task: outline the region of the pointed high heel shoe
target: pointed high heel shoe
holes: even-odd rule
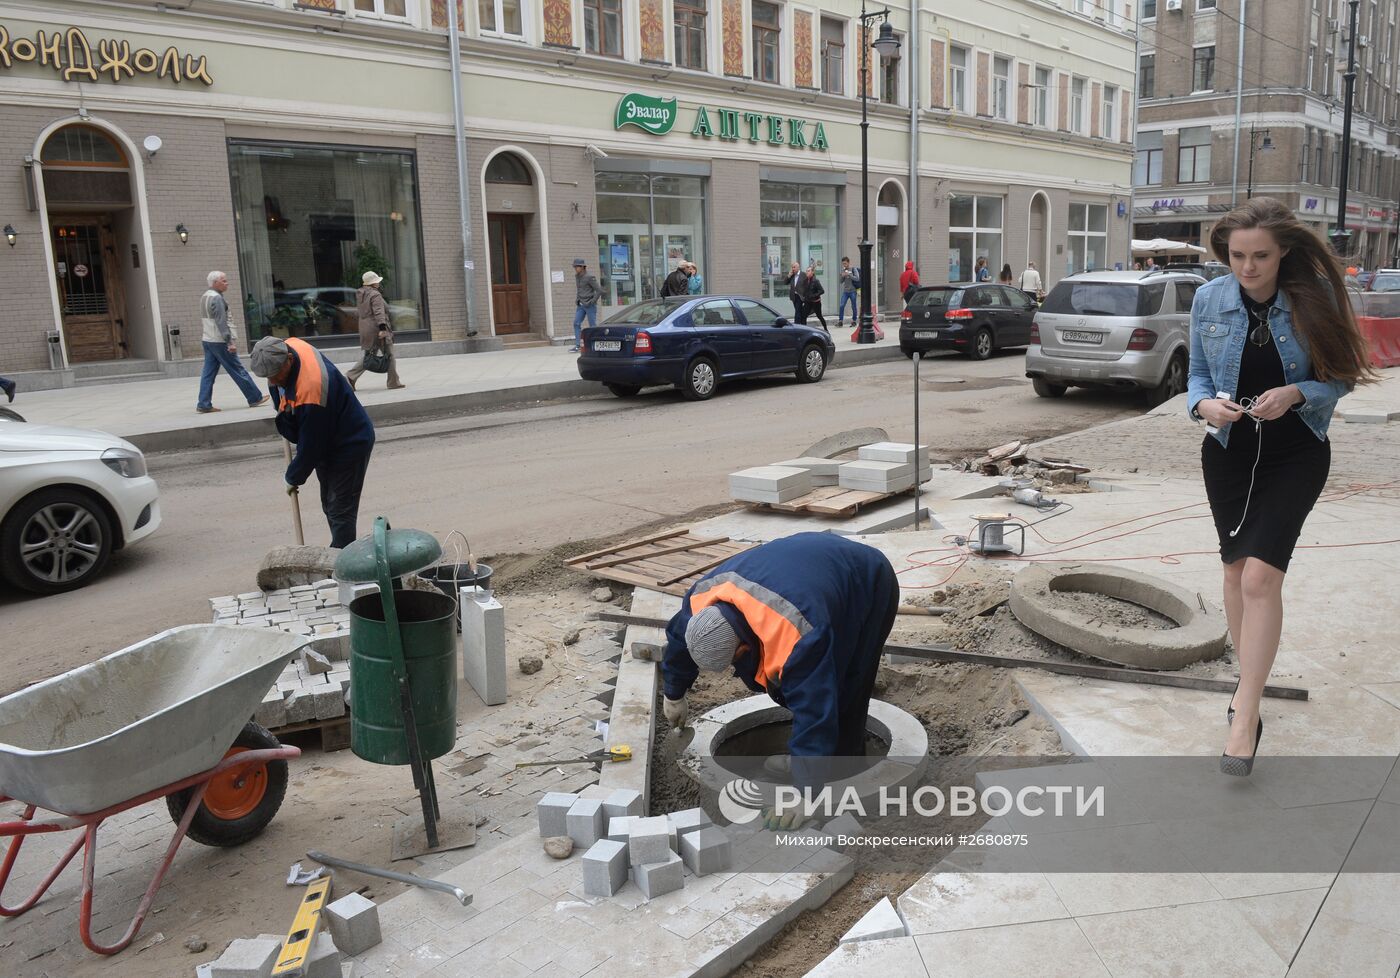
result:
[[[1220,769],[1223,774],[1238,777],[1246,777],[1251,774],[1260,741],[1262,737],[1263,725],[1261,716],[1257,722],[1255,743],[1251,754],[1247,757],[1239,757],[1222,753],[1220,760]]]

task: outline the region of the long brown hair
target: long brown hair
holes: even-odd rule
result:
[[[1343,265],[1327,244],[1317,234],[1300,223],[1288,207],[1272,197],[1254,197],[1225,215],[1212,228],[1209,238],[1212,250],[1219,261],[1229,265],[1229,237],[1236,230],[1260,229],[1268,232],[1284,253],[1280,263],[1278,286],[1290,298],[1294,331],[1307,348],[1315,378],[1320,381],[1342,380],[1351,383],[1371,383],[1379,378],[1369,362],[1369,349],[1359,327],[1345,286]]]

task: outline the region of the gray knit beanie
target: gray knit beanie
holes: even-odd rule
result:
[[[718,671],[732,665],[740,642],[739,637],[718,606],[712,605],[691,618],[686,628],[685,637],[687,648],[694,663],[701,670]]]

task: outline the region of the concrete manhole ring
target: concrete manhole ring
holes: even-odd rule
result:
[[[1108,565],[1090,563],[1036,564],[1017,574],[1011,588],[1010,609],[1024,626],[1051,640],[1084,655],[1132,667],[1153,670],[1172,670],[1219,657],[1224,651],[1228,629],[1223,613],[1196,593],[1153,576]],[[1049,600],[1052,592],[1085,592],[1112,597],[1148,608],[1172,620],[1178,626],[1170,629],[1136,628],[1093,622],[1087,614],[1053,605]]]
[[[792,715],[766,695],[760,694],[718,706],[694,720],[694,737],[676,760],[682,771],[714,795],[723,791],[737,777],[717,756],[725,741],[756,728],[788,721]],[[869,803],[884,789],[913,783],[924,773],[929,748],[927,732],[919,720],[904,710],[880,700],[871,700],[867,730],[889,746],[887,755],[863,772],[829,785],[839,798],[853,788],[863,802]]]

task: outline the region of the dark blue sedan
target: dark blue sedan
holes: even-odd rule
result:
[[[617,397],[633,397],[644,386],[675,385],[690,400],[703,400],[712,396],[720,380],[777,373],[794,373],[799,382],[814,383],[821,379],[836,350],[826,331],[794,323],[762,303],[749,297],[712,295],[648,300],[628,306],[599,326],[583,329],[578,368],[582,379],[603,382]]]

